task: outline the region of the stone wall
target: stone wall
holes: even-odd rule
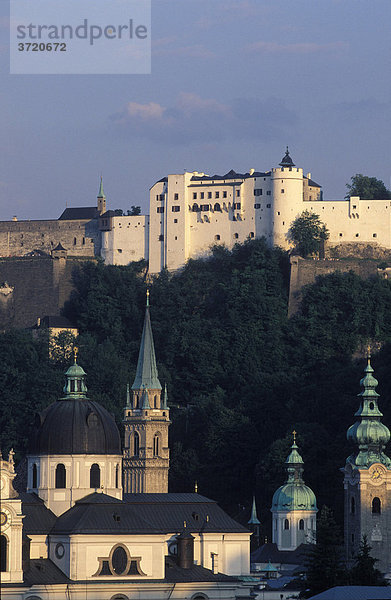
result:
[[[59,315],[64,304],[69,298],[73,288],[72,275],[74,269],[86,260],[82,258],[54,259],[50,257],[23,257],[25,258],[0,259],[0,331],[12,328],[25,328],[33,326],[37,321],[37,317],[42,318],[46,315]]]
[[[88,257],[99,256],[100,252],[100,235],[97,219],[89,220],[56,220],[12,221],[0,221],[0,256],[7,257],[26,256],[29,252],[38,251],[48,254],[60,243],[68,251],[68,255]]]
[[[304,286],[314,283],[317,276],[329,274],[336,271],[345,272],[353,271],[358,275],[365,279],[378,274],[378,268],[379,260],[355,258],[339,259],[304,259],[298,256],[291,256],[290,261],[290,279],[289,296],[288,315],[289,317],[297,313],[300,305],[302,290]]]

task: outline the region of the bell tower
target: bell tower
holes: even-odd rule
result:
[[[162,389],[158,376],[149,309],[149,291],[147,291],[147,299],[144,324],[141,341],[136,374],[131,390],[128,385],[126,405],[124,409],[124,418],[125,438],[123,462],[123,488],[125,493],[168,493],[168,485],[169,455],[168,440],[168,431],[170,423],[166,386],[162,395]]]
[[[343,469],[344,475],[344,533],[346,557],[348,564],[358,552],[362,536],[366,535],[372,550],[372,556],[378,560],[378,567],[383,573],[389,571],[391,566],[391,460],[384,452],[386,444],[390,441],[390,431],[381,421],[382,414],[378,406],[379,395],[375,390],[378,382],[373,375],[374,371],[371,365],[369,352],[364,376],[359,383],[363,389],[358,395],[361,401],[360,408],[354,415],[359,419],[347,430],[347,439],[358,448],[349,456]]]
[[[103,186],[103,179],[101,175],[100,181],[100,185],[98,194],[97,199],[97,208],[100,215],[106,212],[106,197],[104,193]]]
[[[3,582],[15,583],[23,581],[22,562],[22,521],[23,517],[22,513],[21,500],[13,487],[13,481],[16,475],[14,468],[13,450],[10,450],[8,461],[3,460],[0,450],[0,524],[1,528],[0,535],[0,581]]]

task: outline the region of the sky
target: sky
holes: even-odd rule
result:
[[[102,173],[108,207],[127,209],[136,204],[148,213],[150,187],[165,174],[189,171],[223,174],[232,169],[243,173],[253,168],[264,172],[278,165],[288,144],[293,161],[323,187],[325,200],[343,199],[349,179],[357,172],[376,177],[391,185],[391,0],[152,0],[152,73],[145,75],[9,75],[9,13],[7,0],[0,0],[0,138],[0,220],[57,218],[66,206],[94,206]]]

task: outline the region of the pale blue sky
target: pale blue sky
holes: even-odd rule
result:
[[[288,143],[294,161],[323,186],[325,199],[338,199],[346,195],[345,184],[357,172],[379,177],[390,187],[391,165],[391,0],[152,0],[152,74],[111,76],[9,75],[7,0],[0,0],[1,49],[0,127],[2,143],[0,170],[0,218],[57,218],[65,206],[94,205],[101,171],[110,208],[129,208],[133,203],[147,209],[149,187],[167,173],[195,170],[221,174],[231,170],[268,170],[279,162]]]

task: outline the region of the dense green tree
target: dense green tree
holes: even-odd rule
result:
[[[311,211],[305,210],[292,223],[288,234],[289,238],[295,245],[296,251],[303,257],[314,254],[319,254],[325,241],[329,238],[329,233],[324,223],[321,222],[320,217]]]
[[[132,205],[130,210],[127,211],[127,215],[130,216],[137,216],[141,214],[141,208],[140,206],[136,206]]]
[[[349,585],[366,586],[377,586],[388,585],[380,571],[374,565],[379,561],[371,556],[371,546],[369,546],[366,535],[364,535],[360,543],[359,551],[355,559],[355,563],[349,573]]]
[[[357,174],[351,177],[351,183],[345,185],[348,189],[348,193],[345,198],[348,198],[352,196],[358,196],[362,199],[391,199],[391,192],[382,181],[374,177],[369,177],[361,174]]]
[[[337,585],[343,585],[347,583],[347,573],[342,558],[342,540],[339,528],[334,519],[332,511],[327,507],[323,505],[317,523],[316,543],[308,553],[307,564],[307,574],[308,596],[312,596]]]

